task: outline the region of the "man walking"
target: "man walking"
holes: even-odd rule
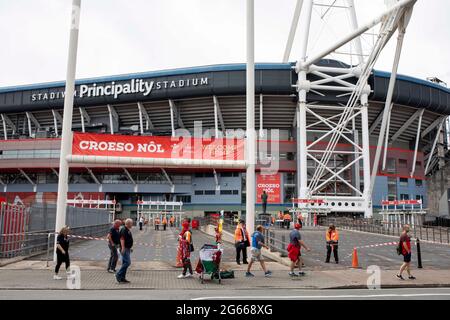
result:
[[[402,275],[405,269],[408,275],[408,279],[413,280],[417,279],[411,274],[410,269],[411,258],[412,254],[411,249],[411,239],[409,235],[410,230],[410,226],[406,224],[406,225],[403,226],[403,231],[400,237],[399,243],[399,247],[401,251],[402,256],[403,254],[404,261],[397,276],[397,278],[401,280],[405,280]]]
[[[262,247],[269,249],[269,247],[263,242],[265,241],[264,236],[262,233],[264,228],[260,225],[258,225],[255,232],[252,235],[251,261],[250,262],[247,269],[246,276],[247,277],[254,277],[254,276],[250,271],[252,266],[255,261],[259,261],[264,272],[266,277],[270,277],[272,274],[272,272],[267,270],[264,262],[262,256],[261,251]]]
[[[116,272],[116,268],[118,257],[118,252],[117,252],[120,246],[120,238],[119,231],[122,224],[122,221],[117,219],[118,220],[115,220],[107,236],[108,244],[108,246],[110,250],[110,258],[108,263],[107,270],[110,273],[114,273]]]
[[[243,260],[243,264],[248,264],[247,259],[247,247],[250,245],[248,232],[245,227],[245,221],[241,219],[239,222],[235,231],[235,236],[236,258],[236,262],[239,266],[240,264],[240,254],[242,251]]]
[[[265,214],[266,213],[267,205],[268,196],[265,190],[264,190],[261,196],[262,204],[263,214]]]
[[[119,283],[130,283],[126,278],[126,273],[128,268],[131,264],[131,253],[133,245],[133,239],[131,231],[133,224],[133,219],[126,219],[125,226],[121,229],[120,234],[121,253],[122,259],[122,265],[120,269],[116,274],[116,278]]]
[[[291,260],[289,276],[294,277],[298,277],[299,275],[303,276],[306,274],[302,270],[303,263],[303,259],[301,257],[301,247],[305,248],[308,252],[310,249],[305,243],[302,239],[299,231],[301,228],[301,224],[297,223],[294,227],[290,234],[290,242],[287,248],[288,256]],[[299,272],[297,275],[294,270],[297,265]]]

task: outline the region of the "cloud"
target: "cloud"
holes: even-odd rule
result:
[[[246,54],[245,1],[241,0],[98,0],[82,2],[81,23],[77,69],[77,78],[89,77],[211,64],[245,62]],[[22,0],[12,1],[0,0],[0,86],[4,86],[60,80],[65,79],[71,0]],[[450,54],[450,43],[448,33],[450,29],[450,2],[446,0],[418,1],[406,38],[400,68],[401,73],[418,77],[437,76],[450,83],[450,68],[448,62]],[[256,60],[260,62],[281,62],[296,0],[257,0],[255,4]],[[328,11],[322,7],[315,7],[309,48],[311,55],[349,31],[346,14],[341,8]],[[355,0],[361,24],[383,10],[383,0]],[[377,64],[378,69],[390,71],[396,42],[394,37]],[[299,60],[299,30],[291,53],[291,61]],[[362,42],[367,48],[373,39],[367,34]],[[330,25],[321,24],[324,14]],[[347,55],[333,55],[339,59],[348,59]],[[351,48],[342,48],[343,54]]]

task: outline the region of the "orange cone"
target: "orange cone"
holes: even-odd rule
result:
[[[357,250],[358,249],[354,248],[352,256],[352,268],[359,268],[359,266]]]

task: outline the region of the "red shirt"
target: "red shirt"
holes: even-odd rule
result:
[[[402,247],[402,254],[405,255],[411,252],[411,240],[410,236],[406,233],[405,233],[401,235],[400,240]],[[408,250],[408,251],[405,249],[404,244],[405,243],[406,243]]]

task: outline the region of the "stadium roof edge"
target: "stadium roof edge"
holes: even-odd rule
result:
[[[127,80],[136,78],[170,76],[191,74],[208,72],[235,71],[245,70],[246,65],[241,63],[239,64],[223,64],[202,66],[171,69],[154,71],[143,72],[108,76],[87,78],[76,80],[76,85],[85,84],[95,82],[105,82]],[[50,82],[16,86],[0,87],[0,93],[19,91],[32,90],[56,87],[60,87],[65,85],[65,81],[56,81],[54,82]],[[288,63],[257,63],[255,66],[256,70],[291,70],[292,64]]]
[[[76,80],[76,85],[85,84],[95,82],[105,82],[127,80],[142,77],[156,77],[191,74],[209,72],[234,71],[245,70],[246,65],[242,63],[236,63],[234,64],[223,64],[202,66],[181,68],[143,72],[108,76],[87,78]],[[50,82],[24,85],[0,87],[0,93],[42,89],[65,86],[65,81],[56,81],[54,82]],[[450,89],[426,80],[399,74],[396,79],[429,87],[443,91],[450,94]],[[255,66],[256,70],[290,70],[295,63],[257,63]],[[373,70],[373,74],[375,77],[390,78],[391,74],[392,73],[378,70]]]

